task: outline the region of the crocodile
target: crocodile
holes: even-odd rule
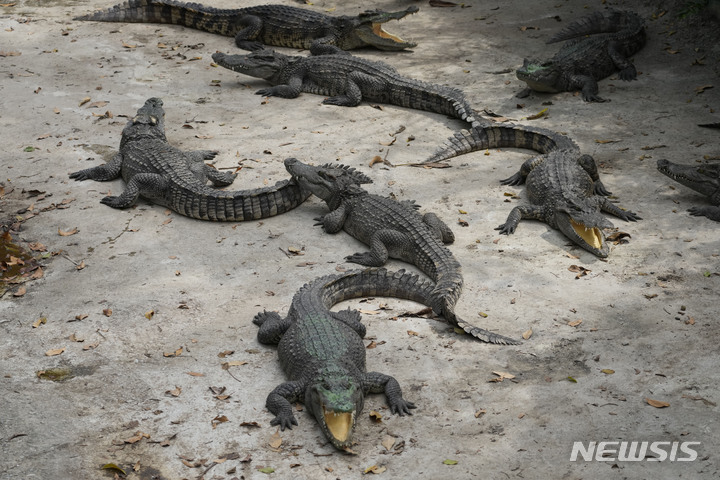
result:
[[[361,101],[388,103],[393,105],[443,114],[462,120],[473,126],[482,126],[490,123],[476,114],[462,91],[449,87],[411,79],[400,74],[391,66],[385,63],[365,59],[350,55],[290,56],[267,49],[244,55],[227,55],[218,51],[212,57],[215,63],[236,72],[268,81],[273,87],[258,90],[256,94],[266,96],[276,96],[284,98],[296,98],[302,92],[328,96],[322,104],[352,107],[359,105]]]
[[[640,50],[645,44],[644,22],[636,13],[628,11],[610,10],[606,12],[596,12],[573,22],[549,39],[547,43],[568,40],[553,57],[545,61],[525,59],[522,67],[516,71],[517,78],[526,83],[528,88],[519,93],[519,97],[527,96],[530,90],[541,92],[559,92],[581,90],[584,101],[591,102],[605,102],[603,98],[598,95],[599,89],[597,81],[606,77],[619,70],[619,79],[626,81],[636,80],[637,76],[636,68],[628,58]]]
[[[261,5],[235,9],[220,9],[202,5],[171,0],[129,0],[111,8],[75,18],[79,20],[116,22],[176,24],[212,33],[235,37],[237,47],[247,50],[257,50],[266,45],[308,49],[315,54],[335,53],[363,47],[373,47],[388,51],[397,51],[415,47],[416,43],[406,41],[385,31],[382,25],[391,20],[398,20],[419,10],[418,6],[411,6],[402,11],[388,12],[377,10],[368,10],[356,16],[331,16],[305,9],[282,5]]]
[[[688,210],[691,215],[698,216],[704,216],[712,220],[720,222],[720,164],[683,165],[674,163],[667,160],[662,159],[657,161],[657,167],[658,171],[681,184],[690,188],[693,190],[709,197],[711,206],[696,206],[692,207]]]
[[[526,183],[531,205],[516,206],[508,216],[505,223],[496,228],[502,234],[513,234],[521,219],[535,219],[543,221],[564,234],[574,243],[599,257],[607,257],[610,249],[603,229],[613,227],[612,223],[602,215],[601,210],[627,221],[634,221],[642,219],[634,213],[620,208],[605,198],[611,194],[601,182],[595,161],[591,155],[582,154],[576,143],[566,136],[543,128],[508,124],[460,131],[448,140],[445,146],[417,166],[429,165],[436,166],[439,162],[465,153],[492,148],[520,148],[534,150],[540,154],[525,161],[518,173],[500,182],[505,185],[519,185]]]
[[[415,405],[403,398],[401,388],[396,379],[391,376],[366,370],[366,349],[363,343],[366,329],[357,310],[329,311],[332,306],[344,300],[368,296],[390,296],[426,304],[434,283],[403,271],[391,272],[384,269],[364,269],[320,277],[305,285],[295,294],[286,317],[281,317],[278,313],[265,311],[257,314],[252,321],[259,326],[258,341],[264,344],[277,344],[281,364],[290,380],[276,387],[267,397],[266,406],[275,416],[270,425],[277,425],[283,430],[297,424],[291,403],[302,402],[315,417],[325,437],[338,449],[347,450],[352,446],[355,423],[363,408],[365,395],[369,393],[385,393],[391,411],[399,415],[410,414]]]
[[[472,325],[455,315],[455,305],[461,294],[464,282],[460,264],[444,244],[454,242],[454,235],[450,228],[433,213],[421,214],[417,212],[418,206],[412,201],[400,201],[368,193],[353,177],[357,172],[339,177],[324,166],[317,167],[305,164],[294,158],[287,158],[284,165],[297,183],[326,202],[331,212],[315,220],[329,233],[335,233],[343,229],[349,234],[370,247],[370,251],[356,253],[345,258],[349,262],[371,267],[382,267],[390,257],[413,264],[434,281],[435,285],[428,300],[434,312],[444,317],[449,323],[459,327],[472,336],[484,342],[511,345],[520,342]]]
[[[127,185],[120,196],[105,196],[100,203],[116,208],[126,208],[132,206],[140,195],[155,203],[166,206],[185,216],[198,219],[218,221],[239,221],[260,219],[280,214],[295,208],[310,196],[310,192],[302,188],[292,179],[282,180],[271,186],[248,190],[224,191],[206,186],[209,180],[215,188],[229,186],[237,176],[233,173],[221,172],[203,162],[215,157],[218,152],[207,150],[184,152],[170,145],[165,136],[165,115],[162,99],[150,97],[124,128],[118,152],[109,163],[71,173],[70,178],[79,181],[88,180],[109,181],[122,176]],[[333,169],[335,175],[352,174],[351,169],[345,169]]]

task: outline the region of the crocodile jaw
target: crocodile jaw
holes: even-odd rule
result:
[[[336,412],[323,405],[323,409],[324,427],[328,438],[335,447],[341,449],[350,447],[352,443],[352,437],[355,421],[355,412]]]
[[[681,184],[699,193],[709,196],[717,195],[720,190],[720,166],[714,164],[693,166],[676,164],[667,160],[662,159],[657,161],[657,167],[658,171]]]
[[[597,250],[602,250],[604,241],[604,236],[601,230],[596,227],[588,228],[582,224],[570,219],[571,226],[578,235],[590,246]]]
[[[562,214],[557,216],[557,228],[563,232],[568,238],[581,247],[599,257],[604,258],[609,255],[609,246],[606,241],[601,227],[597,226],[588,226],[580,221],[576,221],[566,214]]]
[[[362,25],[356,28],[355,35],[363,42],[381,50],[391,51],[402,50],[415,47],[418,43],[405,41],[405,40],[384,30],[381,23],[374,23],[367,25]]]

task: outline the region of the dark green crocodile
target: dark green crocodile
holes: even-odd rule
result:
[[[407,78],[401,75],[390,65],[349,55],[327,55],[303,57],[286,55],[270,50],[264,50],[245,55],[230,55],[215,53],[212,57],[217,64],[233,71],[268,81],[273,87],[258,90],[255,94],[295,99],[302,92],[326,96],[324,104],[353,107],[359,105],[361,101],[378,102],[448,115],[467,122],[472,126],[481,126],[490,122],[477,116],[461,91],[457,89]]]
[[[530,87],[519,93],[520,97],[527,96],[530,90],[542,92],[559,92],[581,90],[584,101],[593,102],[601,102],[606,101],[597,94],[599,90],[597,81],[606,77],[619,70],[620,79],[626,81],[634,80],[637,76],[636,68],[628,58],[640,50],[645,44],[644,22],[636,13],[627,11],[609,10],[605,12],[596,12],[573,22],[550,39],[547,43],[568,40],[550,60],[542,61],[525,59],[522,67],[516,71],[516,76]]]
[[[410,414],[415,405],[403,399],[401,389],[396,379],[382,373],[366,371],[366,349],[363,343],[366,329],[357,310],[329,311],[332,306],[344,300],[368,296],[390,296],[426,304],[434,285],[430,282],[403,271],[389,272],[384,269],[365,269],[321,277],[304,286],[295,294],[287,316],[283,318],[275,312],[260,312],[252,321],[259,326],[258,341],[264,344],[278,344],[279,360],[290,381],[277,386],[267,397],[266,406],[276,417],[270,422],[283,430],[297,424],[291,403],[302,402],[313,414],[327,439],[338,449],[348,450],[353,444],[353,432],[357,419],[363,409],[365,394],[384,392],[392,412],[401,415]]]
[[[383,50],[396,51],[414,47],[415,43],[405,41],[383,30],[382,25],[391,20],[398,20],[419,10],[417,6],[412,6],[403,11],[389,12],[370,10],[355,16],[331,16],[305,9],[282,5],[261,5],[235,9],[219,9],[198,4],[169,0],[129,0],[112,8],[75,18],[81,20],[113,22],[158,23],[182,25],[204,31],[234,37],[237,47],[248,50],[256,50],[268,45],[309,49],[315,54],[335,53],[363,47],[373,47]]]
[[[347,261],[371,267],[382,267],[389,258],[396,258],[415,265],[436,283],[428,301],[436,313],[442,315],[448,322],[461,328],[474,337],[486,342],[501,344],[517,344],[517,341],[472,325],[456,316],[454,310],[463,288],[463,278],[460,264],[443,244],[454,242],[454,235],[448,226],[433,213],[419,214],[415,203],[411,201],[400,202],[393,199],[370,194],[358,185],[366,177],[362,176],[357,180],[352,177],[360,172],[338,176],[324,166],[318,167],[307,165],[294,158],[285,159],[285,166],[298,184],[326,202],[331,212],[317,219],[327,233],[335,233],[343,229],[352,236],[370,247],[370,251],[359,253],[346,257]]]
[[[121,196],[105,196],[100,202],[115,208],[131,207],[140,195],[155,203],[166,206],[183,215],[198,219],[220,221],[239,221],[260,219],[280,214],[295,208],[309,196],[310,192],[301,188],[291,179],[283,180],[272,186],[249,190],[233,191],[222,191],[205,185],[209,180],[216,188],[230,185],[237,175],[221,172],[203,162],[212,159],[218,152],[207,150],[184,152],[170,145],[165,135],[163,102],[157,98],[149,98],[125,127],[122,133],[119,151],[109,163],[71,173],[70,178],[80,181],[84,180],[109,181],[122,176],[127,185]],[[333,173],[340,176],[344,174],[342,169],[336,169]],[[346,173],[353,173],[348,169]]]
[[[517,125],[497,125],[486,128],[466,130],[457,133],[447,141],[446,145],[418,166],[429,165],[466,153],[493,148],[521,148],[533,150],[541,154],[526,160],[517,174],[500,182],[507,185],[518,185],[526,183],[530,205],[516,206],[510,213],[505,223],[496,228],[503,234],[513,234],[521,219],[536,219],[548,223],[551,227],[561,230],[570,240],[599,257],[608,257],[609,248],[603,229],[614,226],[600,212],[605,211],[627,221],[635,221],[641,219],[635,213],[621,209],[606,198],[610,194],[600,180],[595,160],[590,156],[581,154],[579,147],[568,137],[542,128]]]
[[[691,189],[708,197],[711,204],[710,206],[694,206],[689,209],[690,214],[696,216],[704,216],[712,220],[720,222],[720,164],[682,165],[671,162],[667,160],[657,160],[657,170],[670,178]]]

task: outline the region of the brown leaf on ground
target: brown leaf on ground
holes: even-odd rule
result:
[[[396,440],[395,439],[395,438],[389,435],[385,435],[385,436],[381,442],[381,445],[388,451],[390,451],[394,445]]]
[[[582,319],[579,319],[568,323],[567,325],[572,327],[576,327],[582,323]]]
[[[529,329],[522,334],[522,338],[526,340],[530,338],[531,337],[533,333],[532,329]]]
[[[374,410],[373,410],[369,412],[369,417],[376,423],[381,423],[382,421],[382,415],[378,412]]]
[[[62,354],[66,349],[64,346],[63,348],[53,349],[51,349],[45,352],[45,355],[48,356],[56,356]]]
[[[650,405],[656,408],[663,408],[668,407],[671,405],[669,403],[662,401],[654,400],[649,398],[645,398],[645,401]]]
[[[584,267],[572,264],[568,269],[568,270],[577,274],[575,278],[578,279],[583,276],[588,275],[586,274],[592,271]]]
[[[173,352],[164,352],[163,355],[165,357],[177,357],[181,355],[183,351],[183,347],[181,346]]]
[[[48,323],[47,322],[47,318],[45,317],[41,317],[37,319],[32,325],[33,328],[38,328],[40,325]]]
[[[270,438],[269,442],[268,443],[270,447],[275,449],[279,448],[282,444],[282,439],[279,433],[276,431]]]
[[[175,386],[175,389],[171,390],[168,390],[164,393],[167,395],[174,396],[172,397],[177,397],[181,394],[182,390],[183,389],[179,386]]]
[[[215,429],[219,424],[229,422],[229,419],[224,415],[219,415],[212,419],[211,424],[213,429]]]
[[[76,227],[70,230],[64,231],[59,228],[58,229],[58,234],[61,236],[70,236],[75,234],[78,233],[78,228]]]

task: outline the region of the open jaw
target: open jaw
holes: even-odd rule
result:
[[[607,247],[604,235],[601,229],[597,227],[588,227],[585,225],[570,218],[569,220],[572,228],[575,233],[587,246],[591,247],[590,251],[599,256],[607,256]]]
[[[332,443],[341,448],[351,446],[355,417],[355,412],[336,412],[327,408],[323,404],[323,413],[324,423]]]

